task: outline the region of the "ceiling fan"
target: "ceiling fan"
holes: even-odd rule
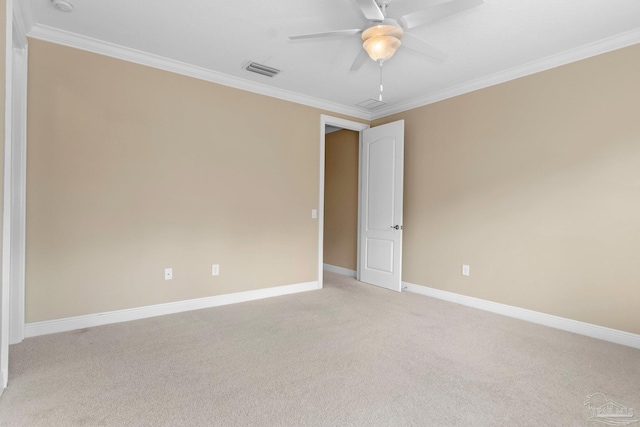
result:
[[[406,30],[432,22],[445,17],[474,7],[483,4],[483,0],[448,0],[429,7],[403,16],[398,20],[386,17],[386,10],[392,0],[355,0],[367,20],[371,21],[365,28],[357,29],[349,29],[291,36],[288,38],[294,40],[362,34],[363,48],[355,59],[350,69],[352,71],[358,70],[366,60],[367,56],[380,64],[389,59],[402,44],[407,49],[412,50],[437,60],[444,60],[447,55],[424,40]]]

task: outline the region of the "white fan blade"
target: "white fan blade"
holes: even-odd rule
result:
[[[377,4],[375,0],[355,0],[357,4],[360,8],[366,18],[371,21],[384,21],[385,17],[380,8]]]
[[[399,23],[404,29],[408,29],[428,23],[445,17],[483,4],[484,0],[452,0],[447,2],[435,5],[431,7],[412,13],[406,15],[399,19]]]
[[[308,34],[299,35],[293,36],[289,36],[289,40],[309,39],[314,38],[333,37],[340,36],[345,36],[354,35],[362,32],[362,29],[344,29],[346,30],[341,30],[325,32]]]
[[[401,48],[405,48],[437,60],[442,61],[447,58],[448,55],[417,36],[411,33],[405,33],[402,39],[402,44]]]
[[[351,66],[350,71],[356,71],[361,68],[361,67],[366,61],[369,57],[367,53],[364,49],[361,48],[359,53],[356,57],[352,65]]]

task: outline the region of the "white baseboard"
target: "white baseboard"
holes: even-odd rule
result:
[[[640,335],[556,316],[508,305],[463,295],[415,284],[403,282],[403,289],[415,293],[455,303],[515,318],[550,327],[611,342],[634,348],[640,349]]]
[[[169,314],[214,307],[250,301],[296,293],[320,289],[318,281],[282,286],[202,298],[115,311],[37,322],[25,323],[25,337],[31,337],[115,323],[141,319]]]
[[[357,277],[357,271],[341,267],[328,264],[323,264],[323,269],[327,271],[347,276],[355,278]]]

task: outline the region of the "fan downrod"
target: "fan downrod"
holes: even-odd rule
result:
[[[382,13],[385,17],[385,19],[387,15],[386,12],[386,8],[391,4],[391,0],[379,0],[381,1],[376,1],[376,3],[380,8]]]

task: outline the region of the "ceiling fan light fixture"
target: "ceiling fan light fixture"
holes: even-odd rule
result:
[[[401,44],[401,42],[398,38],[391,36],[377,36],[364,40],[363,47],[373,61],[385,61],[392,57]]]
[[[404,34],[403,30],[395,20],[389,18],[368,28],[362,33],[363,45],[364,50],[368,53],[369,57],[374,61],[387,60],[392,57],[401,44],[400,40]]]
[[[365,41],[370,38],[378,36],[391,36],[395,37],[399,39],[403,36],[404,32],[397,22],[392,19],[386,19],[386,20],[378,24],[371,26],[362,32],[362,39]]]

